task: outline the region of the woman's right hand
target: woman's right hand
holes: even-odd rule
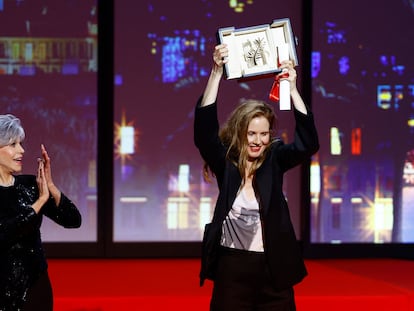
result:
[[[224,64],[226,64],[228,61],[228,51],[227,44],[218,44],[220,45],[216,45],[213,53],[214,69],[220,69],[222,72],[223,68]]]
[[[49,198],[50,195],[45,174],[44,164],[44,160],[39,158],[38,161],[38,167],[36,179],[39,191],[39,197],[36,202],[32,205],[32,208],[37,212],[35,213],[39,213],[44,204],[46,203]]]

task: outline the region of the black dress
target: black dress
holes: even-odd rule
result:
[[[62,193],[60,202],[57,206],[52,196],[37,215],[31,205],[38,199],[39,193],[35,175],[17,175],[13,186],[5,187],[0,187],[0,311],[20,311],[26,301],[28,291],[41,275],[47,272],[47,263],[41,241],[40,230],[43,214],[64,228],[78,228],[81,224],[81,216],[76,206]]]

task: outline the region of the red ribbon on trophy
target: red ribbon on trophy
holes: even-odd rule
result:
[[[275,76],[273,84],[269,95],[269,99],[273,101],[279,102],[279,106],[281,110],[291,110],[290,95],[290,82],[287,80],[280,81],[281,79],[289,76],[289,73],[283,73]],[[278,54],[278,62],[279,66],[282,61],[289,59],[289,49],[288,44],[281,44],[277,46]]]
[[[280,79],[288,77],[290,75],[287,73],[283,73],[285,74],[281,74],[275,75],[273,84],[271,90],[269,94],[269,99],[276,102],[279,102],[280,98]]]

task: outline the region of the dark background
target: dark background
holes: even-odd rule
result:
[[[24,108],[15,104],[13,94],[0,104],[8,111],[20,115],[33,147],[26,151],[36,155],[38,142],[48,140],[56,176],[61,176],[62,190],[75,198],[86,220],[83,232],[57,231],[47,226],[44,235],[49,256],[108,257],[198,256],[202,231],[199,227],[173,231],[166,229],[165,199],[169,196],[168,181],[176,175],[179,164],[189,164],[191,173],[190,183],[200,184],[201,160],[192,142],[192,113],[195,102],[203,90],[211,65],[211,52],[216,42],[216,30],[221,27],[244,27],[270,23],[275,19],[289,17],[298,43],[298,85],[305,100],[312,106],[321,138],[321,150],[312,163],[318,163],[322,172],[319,177],[322,190],[332,186],[333,180],[341,180],[339,192],[319,192],[317,207],[310,205],[309,164],[292,170],[286,177],[285,189],[298,239],[302,241],[306,256],[410,256],[411,240],[403,240],[402,215],[410,215],[399,202],[404,184],[396,182],[408,151],[413,149],[413,130],[407,123],[413,116],[413,64],[411,43],[413,39],[413,4],[409,1],[357,1],[331,2],[326,0],[296,1],[138,1],[127,0],[113,1],[20,1],[4,0],[0,15],[1,37],[91,37],[87,25],[98,22],[98,69],[70,76],[37,74],[31,77],[19,75],[0,76],[3,94],[19,91],[25,98]],[[374,199],[372,184],[377,176],[384,176],[383,197],[393,200],[394,217],[391,232],[380,232],[386,239],[379,242],[367,233],[370,227],[352,227],[348,219],[363,217],[344,204],[337,208],[344,217],[337,219],[329,202],[332,197],[341,197],[343,202],[357,195]],[[220,117],[224,118],[241,98],[267,99],[273,79],[266,78],[248,82],[223,81],[220,92]],[[133,125],[137,132],[136,152],[122,163],[116,153],[116,127],[124,121]],[[173,46],[179,47],[176,67],[165,66],[162,52],[170,40],[181,40],[195,43],[195,48],[184,48],[185,42]],[[356,127],[362,128],[363,138],[361,157],[349,156],[349,132]],[[341,156],[331,157],[329,130],[332,126],[339,127],[343,149]],[[288,140],[292,131],[291,112],[281,112],[274,102],[279,118],[279,134]],[[378,85],[390,86],[391,108],[378,107]],[[145,196],[148,200],[143,206],[131,209],[119,203],[121,197]],[[29,18],[36,20],[29,32],[25,21]],[[44,6],[49,8],[52,17],[45,19]],[[335,174],[327,176],[324,167],[333,168]],[[164,68],[176,68],[176,72],[165,73]],[[396,101],[397,94],[402,88],[403,98]],[[348,69],[345,73],[339,71],[340,64]],[[214,198],[213,184],[207,191]],[[65,176],[73,176],[74,182],[69,183]],[[32,171],[31,165],[25,165],[26,172]],[[56,119],[49,128],[44,125]],[[315,51],[321,54],[316,62]],[[331,230],[333,222],[340,225]],[[357,183],[365,186],[348,187]]]

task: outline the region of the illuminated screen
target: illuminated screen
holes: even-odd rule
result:
[[[37,159],[40,155],[40,143],[44,144],[51,158],[52,164],[52,174],[55,184],[78,206],[83,218],[82,228],[68,230],[60,227],[45,217],[42,227],[42,241],[60,242],[97,241],[96,169],[97,149],[97,37],[96,0],[55,0],[51,1],[29,0],[0,0],[0,95],[1,113],[11,113],[20,118],[26,133],[23,174],[36,174]]]
[[[218,29],[224,27],[241,28],[272,23],[275,19],[290,18],[293,31],[299,42],[297,53],[301,56],[301,1],[277,1],[273,0],[253,1],[188,0],[164,1],[160,0],[148,1],[125,0],[115,2],[114,32],[115,40],[115,78],[114,129],[115,133],[114,152],[114,201],[113,238],[114,242],[149,241],[201,241],[204,224],[210,221],[217,194],[217,188],[214,182],[210,184],[204,182],[201,174],[203,162],[193,143],[193,113],[196,102],[203,90],[212,65],[212,51],[217,42],[216,35]],[[219,118],[224,119],[242,97],[268,100],[273,78],[241,83],[223,80],[219,97]],[[280,122],[279,129],[281,135],[291,138],[292,112],[279,112]],[[299,188],[286,182],[286,193],[290,200],[292,209],[299,209],[294,193]]]
[[[393,1],[345,1],[313,0],[312,49],[312,105],[316,115],[321,147],[319,153],[313,158],[311,166],[311,221],[310,240],[314,243],[414,243],[414,66],[412,42],[414,42],[414,5],[412,1],[397,0]]]

